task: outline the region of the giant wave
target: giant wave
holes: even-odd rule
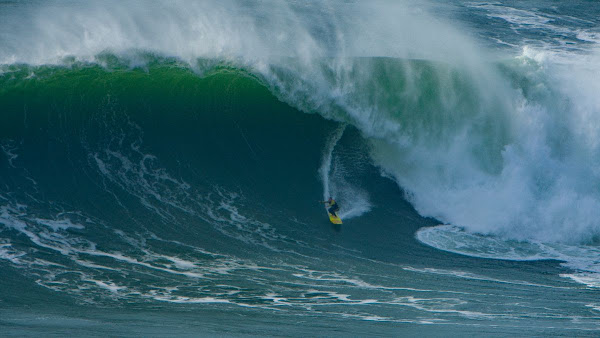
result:
[[[325,302],[365,305],[333,290],[326,294],[288,287],[309,281],[322,288],[334,283],[382,292],[400,289],[346,276],[326,263],[318,271],[311,260],[325,262],[332,253],[339,255],[335,263],[348,268],[374,257],[385,260],[396,254],[407,261],[415,244],[394,242],[388,234],[413,237],[438,249],[476,257],[515,260],[562,260],[570,270],[561,275],[591,286],[598,286],[597,252],[600,210],[598,138],[597,53],[579,54],[568,62],[549,51],[531,48],[500,57],[482,49],[450,24],[427,14],[428,8],[403,4],[323,2],[307,5],[278,2],[178,2],[172,6],[160,1],[144,6],[115,2],[63,6],[54,1],[34,8],[16,6],[0,12],[0,89],[0,189],[1,259],[26,269],[37,284],[93,302],[111,296],[176,303],[228,303],[244,307],[311,306]],[[369,259],[343,246],[331,249],[329,234],[306,231],[310,223],[324,216],[316,200],[333,194],[340,202],[344,219],[380,227],[363,227],[347,240],[366,252]],[[375,248],[365,248],[360,236],[383,238],[377,245],[391,249],[381,258]],[[178,278],[194,278],[206,282],[199,291]],[[424,307],[410,295],[402,305]],[[390,305],[400,300],[384,298],[372,301]],[[275,288],[261,277],[280,282]],[[429,271],[403,267],[403,271]]]

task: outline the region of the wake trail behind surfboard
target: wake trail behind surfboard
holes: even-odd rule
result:
[[[334,161],[334,151],[338,143],[342,137],[346,128],[346,124],[342,124],[335,130],[328,139],[324,149],[321,164],[319,171],[323,186],[323,200],[327,200],[331,196],[338,202],[340,209],[337,214],[342,219],[347,219],[359,216],[370,210],[371,206],[368,195],[365,191],[355,186],[350,182],[346,181],[343,174],[344,172],[343,167],[338,161]]]
[[[323,200],[327,200],[330,196],[330,175],[332,160],[333,151],[336,145],[343,135],[344,131],[346,127],[346,124],[343,124],[338,127],[330,137],[324,150],[322,160],[321,166],[319,170],[323,184]]]

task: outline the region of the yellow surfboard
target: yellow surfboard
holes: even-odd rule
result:
[[[328,211],[327,212],[331,223],[336,224],[342,224],[342,221],[339,217],[332,214]],[[326,209],[327,210],[327,207]]]

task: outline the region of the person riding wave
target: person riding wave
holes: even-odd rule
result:
[[[339,211],[339,206],[335,200],[331,197],[328,197],[330,198],[326,201],[322,201],[321,203],[327,203],[329,207],[327,211],[336,217],[337,217],[337,211]]]

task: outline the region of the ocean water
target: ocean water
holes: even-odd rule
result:
[[[189,336],[208,335],[231,336],[599,336],[600,325],[600,4],[592,1],[313,1],[74,1],[0,0],[0,333],[10,336]],[[344,225],[333,227],[319,202],[332,195],[340,204]]]

